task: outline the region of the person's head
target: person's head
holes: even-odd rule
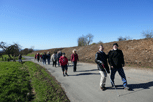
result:
[[[76,49],[75,48],[72,52],[75,54],[76,53]]]
[[[48,54],[50,54],[49,50],[47,53]]]
[[[43,53],[46,54],[46,52]]]
[[[113,44],[113,49],[116,50],[118,49],[118,44],[116,43]]]
[[[62,56],[65,57],[65,53],[62,53]]]
[[[103,51],[104,49],[103,45],[100,45],[99,47],[99,51]]]

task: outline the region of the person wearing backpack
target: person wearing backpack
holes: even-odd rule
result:
[[[75,48],[72,52],[74,53],[71,55],[71,62],[73,62],[73,72],[76,72],[77,66],[76,68],[77,64],[77,61],[79,61],[78,56],[77,52],[76,54],[76,50]]]
[[[99,72],[101,76],[100,83],[100,87],[103,91],[106,90],[105,83],[106,85],[106,81],[107,73],[110,73],[109,68],[107,62],[107,58],[108,58],[104,51],[103,52],[104,48],[101,44],[99,47],[99,51],[95,54],[95,61],[97,64],[99,71]],[[106,68],[106,72],[105,70]]]
[[[118,49],[118,45],[119,44],[115,43],[113,45],[113,50],[110,50],[108,54],[109,57],[108,60],[109,63],[111,68],[111,73],[110,77],[112,81],[112,86],[113,88],[114,86],[113,85],[115,85],[114,80],[116,71],[117,73],[117,70],[122,80],[124,89],[127,90],[132,90],[128,87],[127,86],[127,82],[125,74],[123,68],[125,65],[124,58],[122,50],[120,50]]]
[[[59,63],[60,63],[62,70],[64,78],[66,74],[66,76],[68,76],[67,72],[68,68],[67,63],[68,65],[68,60],[66,56],[65,57],[65,53],[62,53],[62,55],[59,59]],[[65,73],[64,74],[64,72],[65,72]]]
[[[42,56],[43,61],[43,65],[46,65],[46,53],[44,51],[44,54]]]

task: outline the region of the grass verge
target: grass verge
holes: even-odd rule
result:
[[[34,63],[29,61],[29,62],[20,63],[16,62],[0,62],[0,79],[1,77],[0,84],[0,102],[30,102],[28,101],[35,102],[70,102],[65,93],[62,89],[61,87],[55,79],[55,78],[51,76],[49,72],[45,69],[37,64]]]
[[[28,54],[25,56],[35,57],[35,54],[30,54],[32,53]]]
[[[25,68],[21,67],[24,66],[20,63],[16,62],[0,62],[0,102],[17,102],[22,101],[20,102],[28,101],[28,93],[30,93],[31,88],[29,82],[29,77],[30,79],[28,72]]]
[[[47,71],[42,67],[39,65],[32,62],[26,62],[25,65],[28,69],[30,73],[32,87],[35,89],[36,96],[34,102],[69,102],[69,100],[65,94],[65,93],[62,89],[60,85],[58,83],[53,76],[50,75],[48,71]]]

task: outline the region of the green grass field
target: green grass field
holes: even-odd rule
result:
[[[47,70],[37,64],[36,64],[32,62],[25,62],[21,63],[17,62],[0,62],[0,102],[30,102],[28,101],[35,102],[69,102],[69,100],[65,94],[61,87],[55,79],[55,78],[51,76]]]
[[[25,56],[35,57],[35,54],[28,54]]]

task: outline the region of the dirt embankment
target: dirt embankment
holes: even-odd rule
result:
[[[121,49],[123,52],[126,65],[133,65],[145,67],[149,67],[152,68],[153,64],[153,38],[149,39],[145,39],[135,40],[122,41],[118,41],[119,49]],[[79,58],[80,61],[85,62],[94,63],[94,61],[95,55],[98,50],[98,48],[100,44],[95,44],[97,45],[93,45],[77,47],[61,48],[63,49],[59,48],[46,50],[33,52],[33,53],[40,52],[44,52],[50,51],[52,54],[55,51],[61,50],[61,51],[66,53],[66,57],[67,55],[68,59],[70,59],[72,52],[73,49],[76,49],[78,54]],[[104,43],[103,45],[104,47],[104,51],[107,55],[112,48],[113,43],[115,43],[116,42],[112,42],[108,43]]]

